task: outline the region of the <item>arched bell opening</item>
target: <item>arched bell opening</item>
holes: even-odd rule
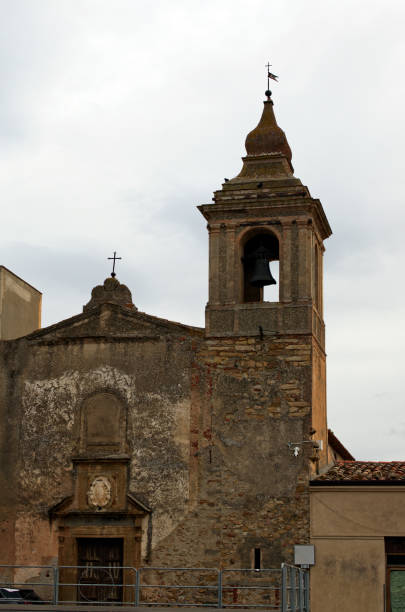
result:
[[[253,302],[274,301],[279,301],[278,284],[278,265],[271,266],[271,262],[279,262],[279,241],[275,234],[269,231],[257,233],[246,241],[243,248],[242,262],[243,268],[243,301],[246,303]]]

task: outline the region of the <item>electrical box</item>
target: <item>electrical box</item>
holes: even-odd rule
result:
[[[294,564],[304,566],[310,566],[315,564],[314,553],[314,545],[294,545]]]

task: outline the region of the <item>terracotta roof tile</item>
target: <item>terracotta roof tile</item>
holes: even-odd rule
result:
[[[336,464],[323,474],[314,479],[313,483],[322,482],[355,482],[360,481],[365,482],[374,481],[403,481],[405,485],[405,461],[378,462],[370,461],[338,461]]]

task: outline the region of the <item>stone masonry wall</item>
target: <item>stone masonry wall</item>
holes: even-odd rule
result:
[[[261,548],[263,567],[276,567],[283,561],[293,561],[293,544],[309,542],[308,447],[295,459],[286,443],[307,439],[310,426],[311,394],[311,339],[299,336],[286,339],[232,338],[207,340],[198,354],[199,371],[194,375],[193,386],[201,388],[203,409],[191,428],[191,463],[196,462],[196,477],[199,481],[195,501],[187,516],[170,535],[153,550],[153,565],[175,564],[179,555],[194,564],[212,567],[252,567],[254,548]]]
[[[169,334],[149,339],[112,341],[86,339],[30,342],[24,339],[3,344],[3,383],[1,398],[3,457],[8,457],[1,469],[2,486],[15,485],[0,507],[8,548],[1,553],[3,562],[48,564],[58,558],[58,544],[55,529],[49,518],[49,509],[66,496],[72,495],[75,477],[71,458],[77,454],[80,431],[80,406],[87,395],[96,391],[116,393],[128,411],[126,438],[130,464],[128,492],[152,507],[152,519],[144,524],[142,539],[142,564],[177,567],[252,567],[254,548],[261,548],[263,567],[279,566],[282,561],[292,561],[293,544],[309,542],[308,471],[308,445],[296,459],[286,443],[307,439],[311,423],[312,361],[311,338],[306,336],[209,339]]]

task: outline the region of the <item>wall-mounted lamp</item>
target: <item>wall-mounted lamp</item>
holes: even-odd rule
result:
[[[298,457],[299,454],[301,450],[302,445],[305,444],[310,444],[315,448],[321,450],[323,450],[323,440],[302,440],[304,441],[294,442],[288,442],[287,445],[289,449],[293,451],[293,453],[294,457]]]

